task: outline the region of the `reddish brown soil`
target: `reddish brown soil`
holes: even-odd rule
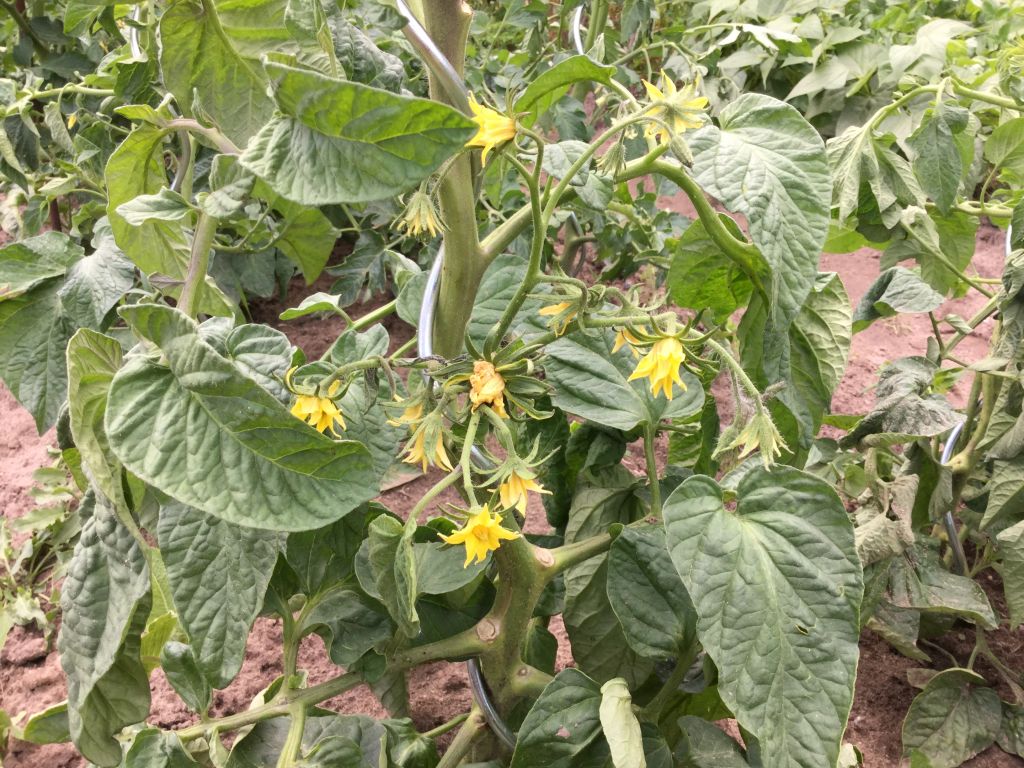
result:
[[[907,683],[906,670],[918,665],[892,651],[884,642],[866,632],[861,642],[861,659],[854,706],[847,738],[861,749],[870,768],[900,765],[900,724],[916,691]],[[835,413],[862,413],[872,402],[870,391],[882,363],[900,356],[923,353],[930,326],[926,316],[908,316],[878,322],[855,337],[847,373],[834,398]],[[57,654],[46,648],[38,631],[15,629],[0,657],[0,708],[13,715],[37,711],[64,698],[65,688]],[[0,513],[14,519],[33,507],[28,493],[34,469],[44,464],[52,435],[37,436],[30,418],[5,390],[0,387]],[[436,664],[414,670],[409,681],[414,719],[420,729],[432,728],[468,708],[470,697],[463,665]],[[281,673],[280,622],[260,618],[253,631],[242,672],[227,689],[216,694],[214,715],[244,709],[255,694]],[[304,319],[283,324],[275,320],[282,305],[271,302],[256,306],[257,318],[280,327],[311,356],[319,355],[344,327],[341,319]],[[822,269],[839,272],[854,305],[879,272],[877,252],[866,249],[853,254],[822,256]],[[78,768],[85,764],[68,745],[41,747],[13,741],[1,764],[11,768]],[[150,723],[167,727],[181,726],[192,719],[158,670],[152,678],[153,705]],[[982,276],[999,276],[1002,263],[1002,235],[989,227],[981,229],[974,266]],[[303,646],[299,661],[314,683],[336,673],[315,636]],[[432,482],[429,476],[389,490],[382,499],[396,512],[407,512]],[[357,689],[327,703],[332,709],[381,716],[385,712],[366,689]],[[1024,634],[1005,631],[993,639],[1003,657],[1016,667],[1020,665]],[[969,764],[975,768],[1007,768],[1024,765],[1022,761],[993,748]],[[989,328],[985,324],[959,347],[960,358],[974,360],[984,356]],[[944,643],[963,662],[972,644],[969,627]],[[949,303],[939,311],[968,317],[983,303],[969,298]],[[394,317],[386,321],[394,347],[410,338],[410,330]],[[571,665],[571,654],[561,625],[553,627],[560,642],[559,666]],[[303,296],[326,287],[324,283],[310,288],[296,287],[285,306],[294,306]],[[531,509],[531,521],[544,519],[539,509]],[[954,392],[958,400],[966,394],[962,383]],[[692,214],[674,199],[665,203]],[[997,587],[989,590],[995,600],[1000,600]],[[380,304],[376,300],[362,307],[364,311]]]

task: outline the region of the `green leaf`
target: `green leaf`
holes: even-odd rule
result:
[[[1005,168],[1012,171],[1018,175],[1024,175],[1024,117],[1017,117],[1000,124],[992,132],[984,146],[984,156],[993,166]]]
[[[1015,524],[1024,518],[1024,454],[1010,459],[993,461],[992,472],[987,484],[988,498],[985,511],[979,526],[984,530],[996,531]]]
[[[141,355],[130,360],[113,379],[106,417],[106,429],[115,453],[135,475],[175,498],[234,525],[285,531],[307,530],[337,520],[377,494],[379,479],[374,475],[368,450],[357,442],[332,440],[295,419],[282,404],[199,337],[195,324],[180,312],[158,305],[138,305],[122,309],[122,315],[135,331],[156,345],[169,367]],[[159,452],[152,451],[153,435],[162,435]]]
[[[892,562],[890,574],[890,589],[892,603],[898,607],[939,614],[952,614],[977,624],[984,629],[993,630],[998,626],[997,618],[982,587],[973,579],[948,572],[936,554],[929,550],[914,548]]]
[[[139,226],[148,221],[152,220],[172,222],[186,220],[192,214],[193,208],[180,194],[166,187],[162,187],[157,193],[140,195],[118,206],[116,213],[132,226]]]
[[[512,299],[518,287],[525,277],[527,265],[526,259],[514,254],[502,254],[493,261],[485,272],[475,297],[473,312],[466,332],[478,349],[482,346],[488,334]],[[535,326],[525,324],[535,317],[537,312],[543,305],[543,301],[536,298],[527,298],[511,328],[512,332],[521,333],[526,329],[536,330]]]
[[[575,83],[589,81],[607,84],[616,71],[614,66],[602,65],[585,55],[577,55],[563,60],[538,76],[527,86],[516,100],[513,109],[515,113],[530,113],[523,121],[528,125],[532,125],[536,118],[545,112],[568,92],[570,86]]]
[[[228,138],[241,147],[270,120],[274,112],[274,104],[267,94],[267,78],[252,61],[245,60],[236,52],[224,31],[212,0],[176,0],[163,12],[158,29],[161,70],[165,86],[174,95],[177,104],[184,114],[212,120]]]
[[[161,507],[157,534],[177,612],[182,626],[189,637],[198,667],[206,679],[216,688],[223,688],[235,677],[241,667],[250,630],[263,605],[263,600],[278,554],[285,544],[281,535],[261,530],[234,525],[182,504],[172,502]]]
[[[354,25],[337,15],[331,21],[333,42],[337,56],[347,75],[346,79],[372,86],[396,93],[400,92],[405,82],[405,70],[402,60],[393,54],[382,51],[376,44],[371,37]]]
[[[545,688],[528,713],[520,729],[510,768],[531,768],[542,765],[548,768],[572,768],[591,765],[595,750],[588,749],[601,733],[600,707],[602,696],[597,684],[577,669],[562,670]],[[605,759],[608,752],[606,747],[603,751]]]
[[[929,195],[943,215],[948,214],[955,201],[964,171],[964,160],[957,144],[956,135],[963,133],[968,123],[969,111],[953,102],[943,101],[928,111],[919,127],[907,140],[908,145],[914,153],[912,167],[925,193]]]
[[[821,273],[788,333],[788,353],[781,365],[777,361],[770,364],[764,356],[767,351],[762,341],[768,332],[768,314],[763,299],[756,295],[744,314],[740,327],[741,350],[744,367],[749,371],[762,372],[755,377],[761,386],[770,384],[770,371],[773,366],[789,381],[777,400],[770,403],[773,415],[785,430],[786,419],[780,417],[780,412],[788,411],[797,421],[797,435],[784,434],[791,449],[809,449],[823,418],[830,410],[832,394],[842,378],[851,342],[851,311],[848,298],[840,278],[836,273]]]
[[[374,602],[352,586],[339,584],[316,597],[315,607],[305,615],[303,628],[319,628],[319,632],[323,637],[332,661],[339,666],[347,666],[353,664],[369,651],[386,643],[393,635],[394,626],[381,605]]]
[[[76,446],[81,452],[83,467],[90,482],[97,491],[116,505],[123,505],[125,501],[122,487],[121,464],[112,451],[103,425],[110,385],[122,362],[122,349],[115,340],[90,330],[81,329],[68,341],[67,356],[70,397],[70,423]]]
[[[200,668],[191,647],[185,643],[170,641],[165,644],[162,650],[160,662],[168,682],[191,710],[198,713],[206,713],[211,703],[211,684]]]
[[[322,272],[331,254],[340,233],[319,209],[295,203],[274,193],[270,186],[261,181],[255,185],[255,194],[264,200],[281,218],[275,246],[300,268],[307,283],[311,284]]]
[[[190,768],[200,765],[192,760],[190,754],[185,750],[176,734],[154,729],[145,729],[136,734],[133,741],[124,758],[124,768]]]
[[[0,377],[12,394],[33,416],[40,435],[54,423],[67,394],[67,375],[64,351],[75,328],[62,310],[59,299],[59,278],[40,276],[59,267],[53,262],[47,263],[48,259],[65,259],[69,262],[81,255],[81,250],[61,235],[43,235],[0,249],[0,255],[9,257],[0,263],[0,270],[9,269],[8,278],[0,271],[0,278],[11,285],[13,295],[0,296]],[[33,259],[37,255],[41,257],[38,266],[24,266],[20,262]],[[67,244],[57,243],[58,238]]]
[[[244,324],[231,329],[224,339],[222,347],[212,344],[223,356],[231,360],[239,370],[272,394],[282,403],[290,404],[294,397],[283,382],[286,373],[291,364],[294,348],[285,334],[276,329],[261,324]]]
[[[647,763],[645,758],[640,724],[632,709],[632,698],[625,680],[616,678],[605,683],[601,688],[601,702],[599,708],[599,717],[604,736],[608,743],[614,768],[647,768]]]
[[[93,238],[94,251],[71,265],[58,295],[65,314],[76,326],[97,329],[101,328],[107,315],[135,283],[135,267],[117,247],[108,224],[101,220],[96,226]]]
[[[1002,750],[1024,758],[1024,707],[1017,705],[1011,705],[1004,702],[1001,727],[996,741]]]
[[[365,202],[387,198],[410,189],[432,173],[474,135],[477,128],[473,122],[446,105],[422,99],[402,96],[269,62],[267,66],[280,115],[272,119],[250,142],[240,159],[241,164],[266,181],[279,195],[306,205]]]
[[[769,471],[757,466],[741,479],[737,489],[738,505],[734,511],[726,509],[723,490],[710,478],[695,475],[682,483],[665,501],[664,516],[670,555],[697,609],[697,636],[719,671],[718,692],[741,725],[758,737],[765,765],[816,768],[836,762],[852,699],[858,653],[859,611],[864,582],[855,547],[853,528],[841,500],[825,482],[795,469],[779,467]]]
[[[967,291],[967,285],[954,270],[965,272],[974,254],[978,219],[970,215],[955,211],[944,217],[936,213],[926,214],[921,208],[909,207],[904,212],[899,222],[909,236],[905,239],[894,240],[884,252],[881,266],[886,268],[906,259],[915,259],[921,266],[921,277],[935,290],[944,294],[952,292],[956,295],[961,295]]]
[[[915,749],[927,758],[933,768],[955,768],[986,749],[994,742],[999,731],[1002,717],[1002,707],[998,696],[980,675],[965,669],[952,668],[937,673],[914,700],[903,724],[902,738],[905,756]]]
[[[720,128],[709,125],[695,132],[688,140],[694,157],[693,172],[697,182],[731,211],[744,214],[749,222],[751,237],[772,270],[769,286],[771,328],[775,334],[784,334],[799,311],[816,280],[818,258],[829,228],[830,173],[824,145],[817,132],[792,106],[760,94],[744,94],[727,105],[720,115]]]
[[[149,713],[150,697],[148,677],[140,659],[140,637],[148,616],[150,580],[145,557],[139,545],[104,502],[97,501],[92,517],[85,522],[62,588],[61,605],[63,615],[58,647],[68,686],[68,711],[69,727],[74,743],[85,757],[100,766],[117,766],[121,760],[121,747],[115,736],[123,727],[143,721]]]
[[[664,530],[660,527],[625,528],[614,542],[609,552],[607,586],[609,601],[630,647],[645,658],[666,659],[680,656],[695,640],[696,614],[689,596],[673,565],[666,548]]]
[[[412,544],[412,535],[415,530],[415,523],[405,526],[390,515],[381,515],[370,522],[368,544],[369,561],[381,599],[393,619],[407,638],[413,639],[419,634],[420,624],[415,604],[417,595],[416,565]]]
[[[19,738],[24,741],[35,744],[47,744],[62,743],[71,741],[68,716],[68,704],[64,701],[31,715],[22,728],[22,732]]]
[[[0,250],[0,301],[11,300],[44,283],[49,279],[64,276],[70,267],[84,255],[83,249],[67,236],[56,232],[48,232],[41,235],[5,245]]]
[[[105,169],[104,177],[107,193],[107,213],[115,242],[127,257],[147,275],[158,274],[170,279],[173,284],[162,291],[176,297],[187,272],[190,252],[190,241],[181,222],[149,220],[138,226],[132,226],[117,212],[119,207],[141,195],[157,193],[169,185],[164,160],[164,142],[166,131],[150,125],[142,125],[133,130],[110,156]],[[208,276],[199,294],[198,310],[211,315],[232,315],[235,306]]]
[[[366,528],[371,517],[379,513],[379,507],[374,511],[368,511],[364,514],[358,511],[320,529],[295,533],[288,536],[285,558],[298,578],[301,592],[307,596],[312,596],[324,588],[347,579],[354,573],[354,559],[366,535]]]
[[[339,296],[323,292],[317,292],[303,299],[297,307],[287,309],[279,315],[281,320],[287,321],[320,312],[326,312],[339,315],[344,315]]]
[[[1010,629],[1015,631],[1024,621],[1024,520],[1002,531],[997,536],[997,550],[1000,561],[999,570],[1003,580],[1004,592],[1009,612]]]
[[[924,357],[908,357],[891,362],[881,371],[876,389],[876,405],[841,441],[842,446],[853,446],[862,440],[871,445],[888,445],[907,441],[917,437],[931,437],[941,435],[960,422],[961,418],[942,396],[929,393],[938,367]]]
[[[731,259],[720,250],[715,242],[708,234],[702,222],[698,220],[690,224],[679,239],[668,274],[667,283],[673,302],[678,306],[698,311],[709,309],[717,322],[722,322],[737,309],[747,303],[753,288],[745,272]],[[723,224],[737,239],[742,237],[741,232],[731,217],[719,215]]]
[[[856,333],[868,327],[871,323],[880,318],[893,316],[900,313],[920,313],[929,312],[939,307],[943,302],[945,297],[930,287],[917,272],[898,266],[883,271],[862,297],[853,316],[853,328]]]
[[[687,388],[683,392],[675,385],[675,397],[671,400],[651,394],[649,381],[644,380],[628,381],[638,362],[626,346],[613,355],[614,333],[611,329],[574,332],[549,345],[547,349],[548,357],[544,365],[547,379],[556,388],[552,400],[554,405],[572,414],[603,425],[627,431],[642,423],[656,423],[664,419],[684,418],[699,412],[703,405],[704,393],[699,380],[684,369],[680,375]]]
[[[626,642],[626,635],[610,605],[608,585],[608,557],[602,554],[569,569],[565,574],[565,607],[563,617],[574,655],[583,671],[600,682],[622,676],[631,685],[637,685],[644,681],[653,669],[653,663],[639,656]],[[606,532],[613,524],[627,524],[641,515],[643,510],[635,494],[635,480],[620,468],[602,479],[605,485],[578,483],[569,516],[564,540],[569,544]]]
[[[685,716],[678,722],[683,735],[673,752],[676,768],[750,768],[738,744],[727,734],[711,722],[693,716]]]

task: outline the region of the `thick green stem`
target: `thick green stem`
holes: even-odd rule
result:
[[[199,214],[194,233],[189,264],[177,308],[190,317],[195,318],[198,312],[199,293],[207,275],[211,250],[217,227],[217,219],[203,212]]]
[[[469,717],[471,713],[464,713],[455,717],[448,721],[428,731],[422,733],[422,737],[434,739],[454,729],[466,721]]]
[[[11,17],[26,36],[29,37],[38,53],[42,54],[47,51],[47,47],[45,43],[42,39],[35,31],[30,24],[11,2],[7,0],[0,0],[0,7]]]
[[[302,757],[302,740],[304,733],[307,705],[303,704],[295,704],[290,710],[291,720],[285,743],[276,763],[277,768],[293,768],[297,766]]]
[[[650,509],[652,515],[660,517],[661,513],[661,492],[656,461],[655,451],[657,428],[655,424],[648,423],[644,424],[644,444],[646,465],[651,493],[651,502]]]
[[[451,162],[438,187],[441,215],[447,226],[444,236],[445,255],[435,316],[433,346],[436,354],[450,358],[459,354],[477,290],[487,264],[481,253],[477,232],[475,180],[473,153],[465,152]],[[423,0],[424,28],[461,77],[464,71],[466,43],[472,18],[472,9],[462,0]],[[431,70],[428,74],[431,98],[451,104],[452,100],[437,75]]]
[[[436,768],[456,768],[469,753],[475,741],[486,729],[486,723],[481,712],[475,706],[464,722],[458,733],[439,763]]]

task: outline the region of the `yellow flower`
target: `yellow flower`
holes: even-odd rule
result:
[[[680,135],[689,129],[701,128],[704,120],[704,111],[708,104],[707,98],[697,95],[695,83],[685,84],[680,91],[662,70],[660,79],[661,89],[643,79],[648,96],[658,107],[651,111],[652,115],[659,118],[671,128],[671,133],[659,124],[648,124],[645,134],[657,136],[661,143],[669,143],[673,134]]]
[[[418,237],[428,233],[431,238],[436,237],[444,228],[431,198],[428,194],[421,190],[417,190],[413,194],[402,215],[396,223],[396,228],[412,237]]]
[[[641,342],[627,329],[621,329],[617,331],[612,352],[616,353],[624,346],[629,344],[632,352],[635,357],[639,357],[639,352],[632,346]]]
[[[423,472],[427,472],[428,464],[432,464],[449,472],[454,471],[444,447],[442,430],[428,420],[419,426],[406,446],[407,456],[403,459],[403,463],[416,464],[421,463]]]
[[[760,410],[747,420],[743,427],[739,430],[736,419],[722,434],[713,456],[716,457],[730,450],[742,447],[737,458],[742,459],[756,450],[760,449],[762,463],[767,470],[787,446],[769,414],[765,410]]]
[[[474,372],[469,379],[471,388],[470,397],[473,412],[482,404],[490,405],[495,412],[502,418],[509,418],[505,408],[504,400],[505,380],[490,362],[478,360],[474,364]]]
[[[513,470],[499,487],[499,493],[502,506],[507,509],[516,508],[525,516],[528,499],[528,491],[533,491],[542,494],[550,494],[550,491],[545,490],[541,485],[537,483],[532,472],[521,472],[517,470]]]
[[[661,388],[666,398],[671,401],[673,397],[673,382],[677,384],[685,391],[686,387],[680,377],[679,370],[685,356],[682,345],[678,339],[671,337],[667,337],[656,342],[651,349],[639,362],[629,378],[630,381],[642,378],[650,378],[652,394],[656,395]]]
[[[516,131],[516,126],[514,120],[488,107],[482,106],[476,102],[474,96],[470,93],[469,98],[470,108],[473,114],[473,121],[478,125],[478,130],[475,136],[467,142],[467,147],[479,147],[483,149],[481,162],[486,163],[488,153],[494,148],[514,138]]]
[[[322,433],[329,428],[336,434],[335,423],[343,430],[347,429],[341,409],[329,398],[312,395],[300,395],[296,396],[296,401],[291,409],[292,415],[302,420]]]
[[[447,543],[454,545],[463,544],[466,549],[466,558],[464,568],[469,566],[475,557],[478,563],[485,561],[489,552],[496,550],[500,547],[503,540],[513,540],[519,538],[520,534],[501,527],[502,517],[496,513],[492,519],[488,506],[484,505],[477,514],[471,517],[462,528],[448,536],[441,535],[441,539]]]
[[[422,402],[416,402],[405,408],[400,416],[395,419],[387,419],[389,425],[397,427],[416,423],[422,418],[423,406]],[[400,403],[402,399],[396,396],[395,400]]]
[[[569,302],[562,302],[555,304],[546,306],[537,311],[542,316],[552,316],[553,320],[548,324],[558,337],[564,334],[568,326],[576,316],[578,311],[569,308],[573,305]]]

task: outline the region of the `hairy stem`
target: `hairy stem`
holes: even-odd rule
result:
[[[199,215],[194,233],[189,264],[177,308],[190,317],[195,318],[198,312],[199,291],[204,283],[208,270],[211,248],[217,228],[217,219],[202,211]]]
[[[474,705],[448,749],[438,764],[436,768],[456,768],[469,753],[475,741],[486,730],[486,723],[482,714]]]
[[[646,465],[651,493],[651,515],[661,517],[661,491],[656,462],[655,447],[657,428],[655,424],[645,423],[644,428],[644,445]]]

